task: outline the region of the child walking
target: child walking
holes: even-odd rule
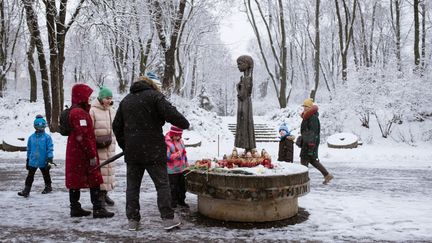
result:
[[[279,127],[279,131],[280,139],[279,144],[278,161],[293,162],[293,158],[294,146],[293,147],[295,136],[291,135],[288,127],[285,122]]]
[[[189,205],[185,203],[186,193],[186,188],[185,183],[184,172],[188,165],[185,147],[183,142],[182,137],[183,130],[175,126],[171,126],[170,131],[166,134],[165,139],[167,147],[167,167],[170,185],[171,191],[171,204],[172,208],[176,208],[178,205],[185,208],[189,208]]]
[[[39,168],[42,173],[45,184],[45,187],[41,194],[46,194],[52,192],[51,182],[50,171],[50,165],[53,161],[53,144],[51,136],[44,132],[47,125],[46,121],[41,115],[37,115],[34,124],[35,132],[29,137],[27,145],[27,150],[26,169],[28,170],[28,174],[25,183],[25,187],[22,191],[18,192],[18,196],[28,197],[34,180],[34,175],[38,168]]]

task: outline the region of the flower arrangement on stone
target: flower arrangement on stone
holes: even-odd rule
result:
[[[254,167],[260,165],[262,165],[267,168],[271,169],[274,167],[271,163],[271,157],[268,152],[266,152],[264,148],[260,154],[255,148],[250,151],[246,151],[239,155],[236,148],[234,148],[232,154],[228,156],[224,155],[223,159],[217,161],[217,166],[226,168],[247,167]]]

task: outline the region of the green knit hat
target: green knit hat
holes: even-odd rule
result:
[[[102,87],[101,87],[98,95],[98,99],[102,100],[103,99],[109,97],[113,97],[112,91],[108,88],[104,86]]]

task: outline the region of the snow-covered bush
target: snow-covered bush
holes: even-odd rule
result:
[[[169,98],[173,105],[175,105],[180,112],[187,118],[190,123],[190,130],[195,131],[199,134],[204,138],[211,141],[215,139],[220,131],[229,128],[222,126],[222,120],[216,113],[212,111],[208,111],[200,107],[200,103],[199,99],[195,99],[191,100],[180,97],[180,96],[173,95]],[[221,134],[229,134],[229,132],[225,132]]]

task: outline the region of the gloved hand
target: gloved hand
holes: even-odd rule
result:
[[[91,160],[90,158],[90,166],[96,166],[96,161],[97,163],[96,158],[92,158]]]
[[[56,165],[58,164],[54,163],[52,158],[48,158],[46,161],[47,166],[49,169],[53,167],[54,166],[58,166]]]
[[[307,155],[310,156],[314,156],[315,150],[315,146],[317,146],[313,143],[308,143],[307,146]]]
[[[29,163],[29,158],[26,158],[26,170],[29,170],[29,166],[30,168]]]

